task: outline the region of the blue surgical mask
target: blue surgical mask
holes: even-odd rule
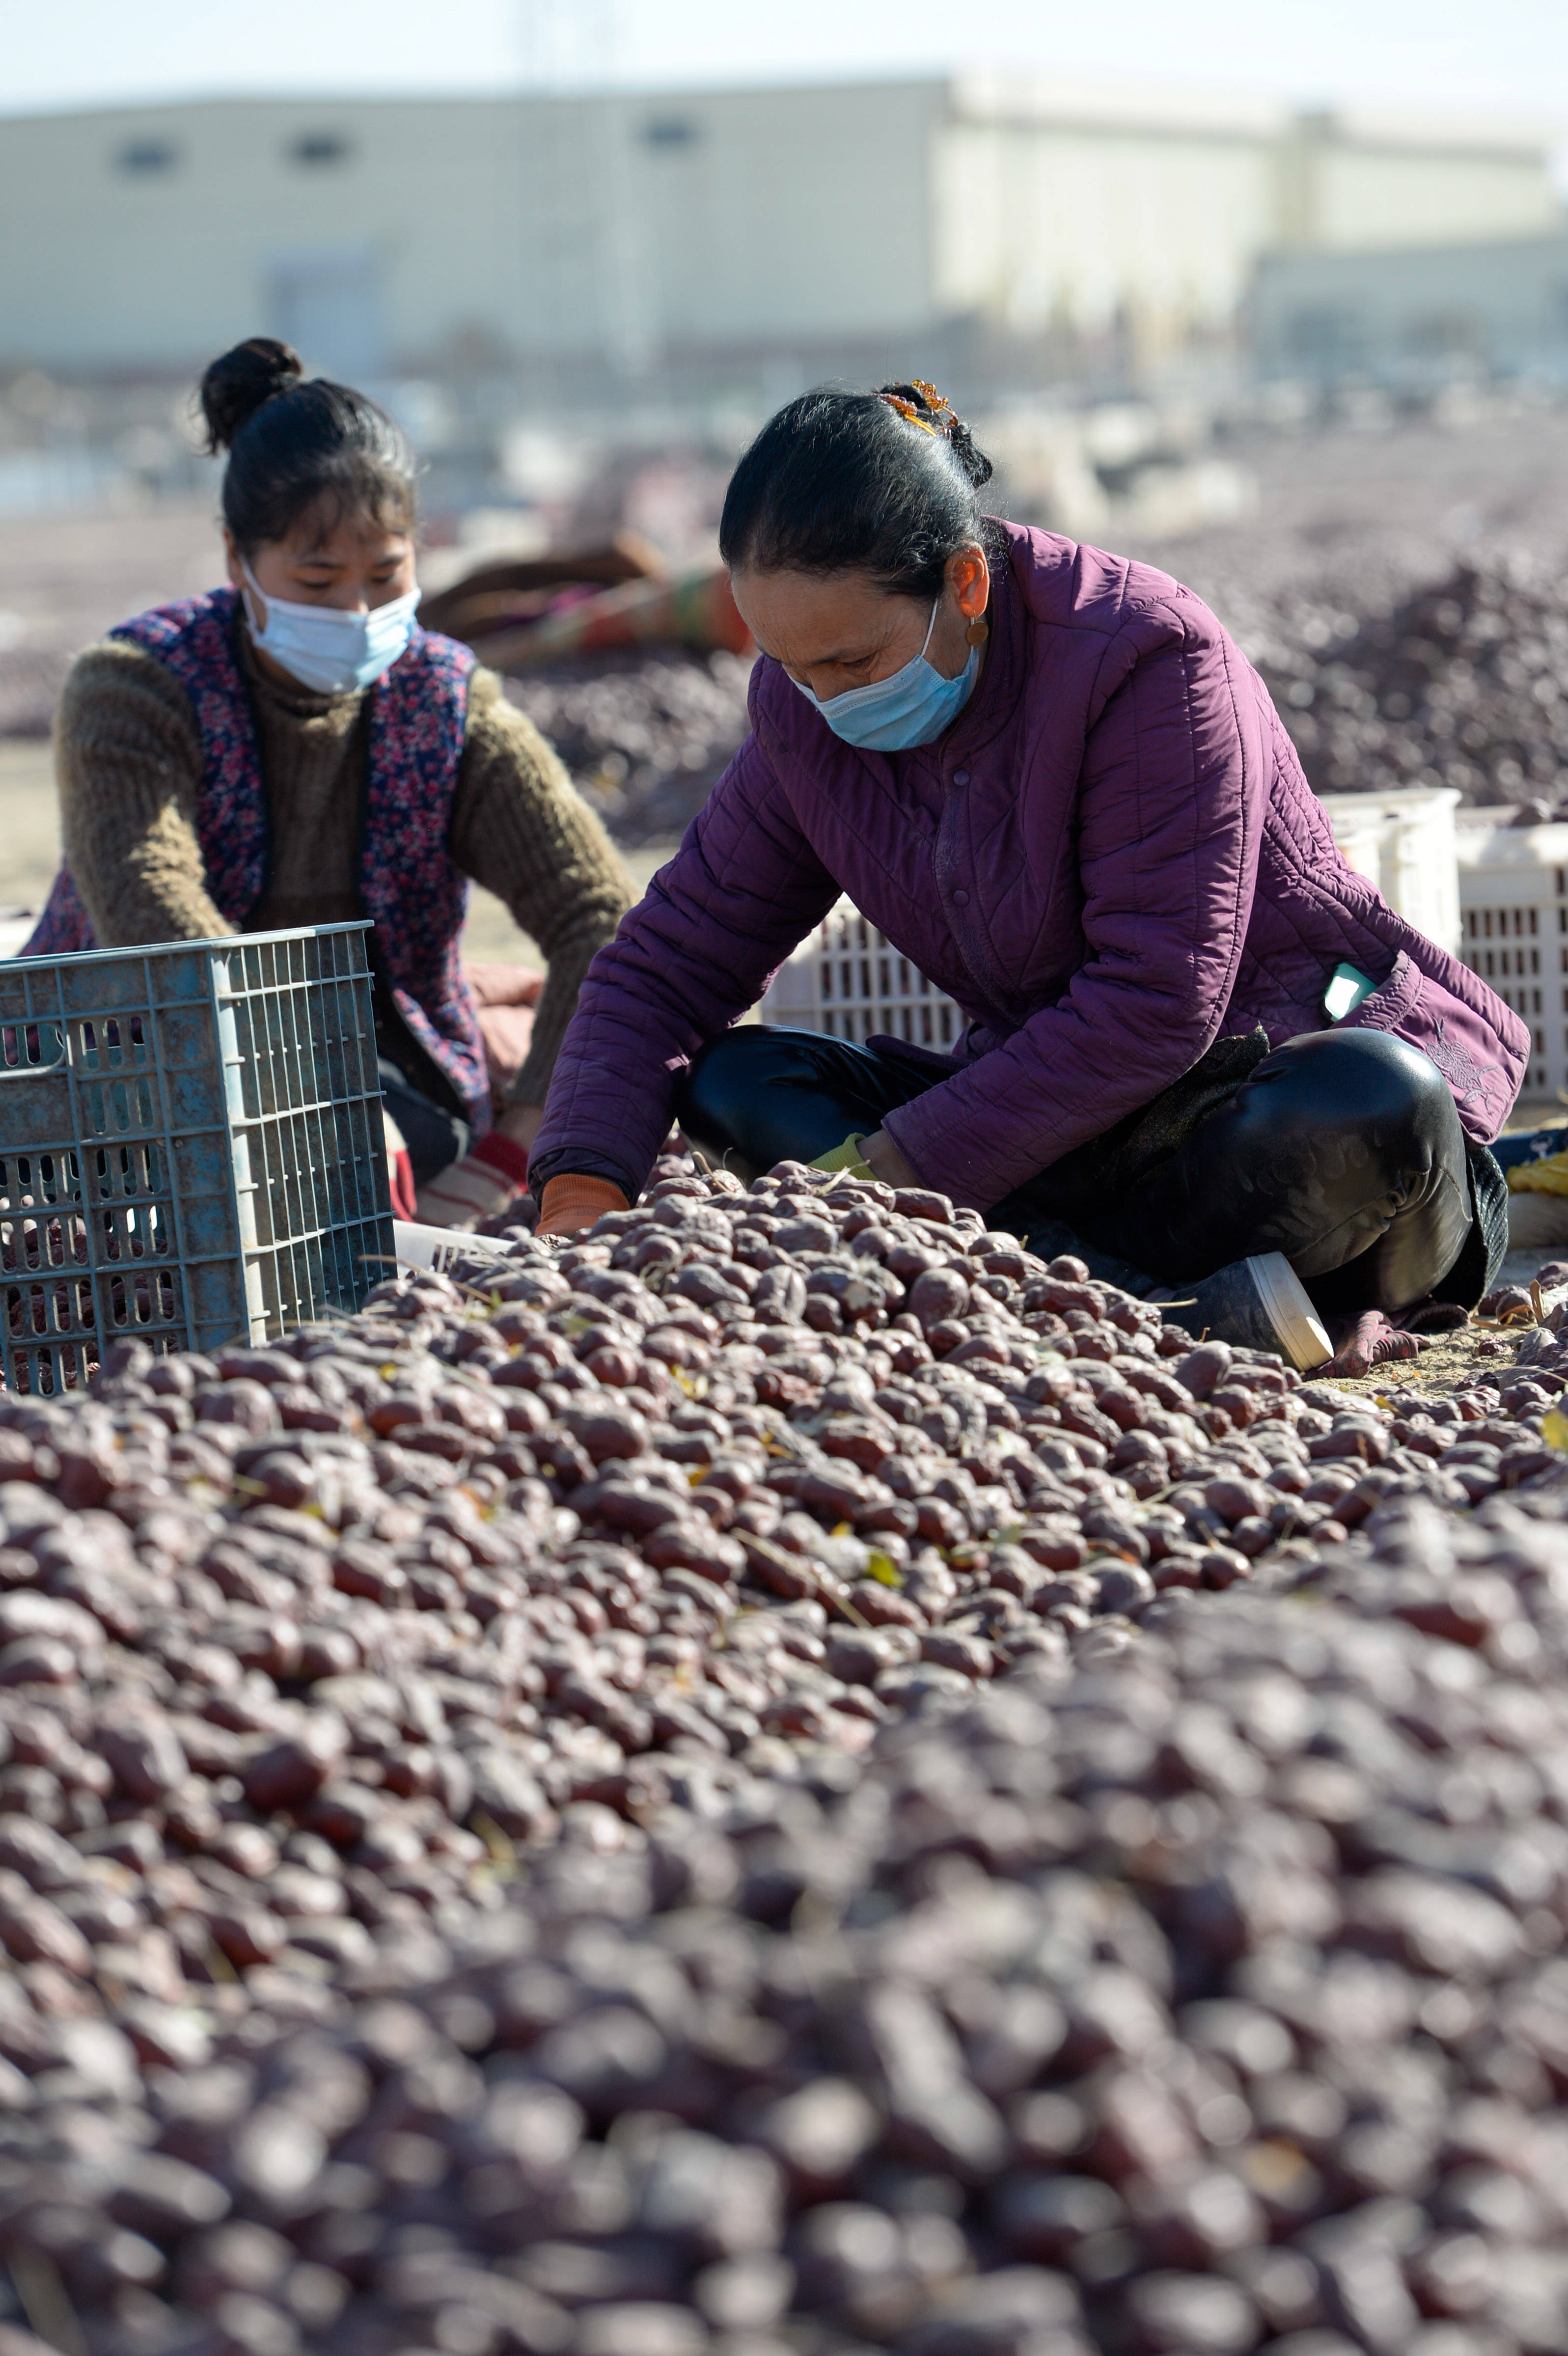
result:
[[[326,606],[281,600],[263,592],[242,558],[244,576],[266,612],[265,625],[257,625],[254,606],[249,611],[253,641],[304,688],[328,696],[369,687],[390,669],[408,648],[421,592],[417,587],[406,595],[364,612],[348,612]]]
[[[944,676],[925,659],[941,598],[934,601],[921,654],[885,678],[824,701],[799,680],[793,682],[841,740],[860,748],[890,752],[910,749],[933,742],[955,718],[971,695],[978,668],[978,648],[972,648],[965,669],[950,679]]]

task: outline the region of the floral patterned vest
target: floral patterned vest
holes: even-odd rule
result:
[[[453,802],[464,741],[472,652],[446,637],[416,630],[409,648],[371,692],[368,778],[359,875],[361,906],[373,922],[372,954],[406,1026],[453,1087],[476,1130],[490,1125],[485,1061],[474,1001],[462,974],[458,948],[469,887],[447,850]],[[226,920],[241,930],[264,889],[268,855],[267,802],[251,704],[235,650],[236,592],[227,587],[144,614],[111,634],[139,646],[168,668],[189,695],[204,753],[196,821],[208,889]],[[97,947],[90,920],[68,870],[62,867],[23,955],[59,955]]]

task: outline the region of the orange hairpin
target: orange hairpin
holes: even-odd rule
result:
[[[883,391],[879,396],[908,422],[935,437],[949,440],[952,427],[958,422],[949,404],[932,383],[920,380],[912,380],[912,388],[929,410],[946,413],[935,420],[923,413],[912,402],[891,391]]]
[[[908,422],[929,434],[935,434],[938,429],[929,420],[923,416],[913,403],[898,395],[884,391],[879,397]]]

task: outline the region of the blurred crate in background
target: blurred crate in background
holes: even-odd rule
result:
[[[1462,958],[1528,1023],[1531,1038],[1531,1060],[1523,1088],[1528,1096],[1552,1095],[1568,1088],[1568,822],[1525,827],[1485,822],[1494,814],[1482,809],[1458,830],[1458,868],[1463,927]],[[1506,807],[1495,814],[1506,821],[1512,814]]]
[[[841,899],[825,920],[784,963],[757,1009],[760,1021],[769,1024],[811,1030],[858,1042],[880,1033],[944,1052],[954,1047],[967,1020],[955,1002],[939,991],[848,899]]]
[[[1460,923],[1456,814],[1461,797],[1452,787],[1328,795],[1321,798],[1339,851],[1347,863],[1372,882],[1391,906],[1429,939],[1452,953],[1460,948]]]
[[[139,1338],[158,1352],[263,1342],[329,1309],[355,1309],[390,1267],[394,1249],[365,924],[209,940],[0,964],[0,1363],[7,1388],[48,1395],[80,1387],[115,1341]]]

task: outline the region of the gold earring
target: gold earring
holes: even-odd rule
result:
[[[976,648],[982,647],[987,643],[989,634],[989,624],[986,615],[982,614],[968,623],[965,635],[967,645]]]

